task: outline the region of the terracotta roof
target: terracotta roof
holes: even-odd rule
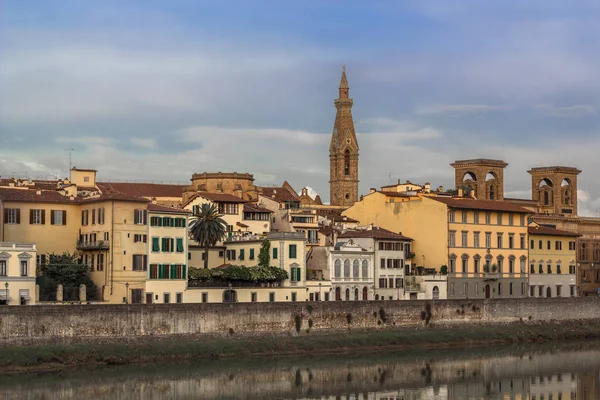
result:
[[[71,170],[73,170],[85,172],[96,172],[98,171],[94,169],[90,169],[82,168],[72,167]]]
[[[2,187],[0,190],[0,201],[21,202],[53,203],[75,204],[78,200],[70,200],[70,197],[62,195],[56,191],[42,190],[33,190],[22,188],[6,188]],[[40,194],[36,193],[40,192]]]
[[[182,209],[164,206],[156,204],[151,203],[149,204],[148,205],[148,210],[151,211],[165,213],[190,214],[190,211]]]
[[[266,208],[259,206],[255,204],[244,204],[244,208],[243,211],[245,212],[249,212],[268,213],[272,213],[272,211]]]
[[[243,228],[248,228],[249,226],[245,224],[240,222],[236,222],[236,225]]]
[[[261,187],[263,196],[274,200],[280,203],[288,201],[299,201],[299,197],[296,193],[291,191],[284,187]]]
[[[532,213],[530,211],[510,202],[490,200],[481,200],[463,197],[462,198],[428,197],[432,200],[443,203],[452,208],[463,209],[469,209],[510,212],[521,213]]]
[[[105,194],[102,194],[99,196],[80,198],[78,198],[78,202],[83,203],[90,203],[106,201],[123,201],[144,203],[148,203],[150,201],[147,199],[142,197],[138,197],[124,194],[120,193],[109,193]]]
[[[513,202],[526,203],[530,203],[533,205],[537,205],[537,203],[535,200],[529,199],[511,198],[506,198],[505,196],[504,201]]]
[[[399,197],[408,198],[413,197],[415,196],[408,195],[405,193],[396,192],[386,191],[379,191],[379,193],[383,194],[389,197]]]
[[[331,218],[338,216],[337,217],[341,216],[342,212],[346,210],[342,209],[324,209],[320,208],[318,209],[317,210],[317,215],[324,217]]]
[[[358,223],[359,221],[346,216],[332,216],[331,219],[332,222],[343,222]]]
[[[97,191],[99,190],[95,187],[91,186],[90,187],[84,186],[78,186],[77,189],[80,190],[93,191]]]
[[[528,227],[528,235],[539,235],[558,236],[562,236],[577,237],[582,235],[573,232],[561,230],[545,226],[538,226],[534,227]]]
[[[184,185],[166,184],[142,183],[114,182],[98,182],[97,185],[103,192],[118,192],[132,196],[147,197],[154,197],[159,198],[164,197],[177,198],[181,198],[184,190],[188,186]]]
[[[245,203],[248,201],[236,196],[231,194],[223,193],[199,192],[198,191],[197,195],[191,196],[194,198],[198,197],[202,197],[215,202],[238,203]]]
[[[399,240],[410,241],[414,240],[410,238],[379,227],[373,227],[372,229],[366,230],[349,230],[339,235],[339,238],[369,238],[391,240]]]

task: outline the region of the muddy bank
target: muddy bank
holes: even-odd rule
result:
[[[238,337],[233,334],[228,337],[176,337],[157,340],[124,343],[29,346],[0,348],[0,371],[57,369],[85,365],[112,365],[165,362],[200,359],[235,359],[295,355],[342,353],[362,353],[410,349],[422,349],[455,346],[480,346],[494,344],[556,342],[589,339],[600,339],[600,321],[562,321],[558,323],[520,323],[500,325],[484,325],[457,327],[432,326],[420,329],[400,329],[381,331],[352,331],[342,334],[305,335],[296,337],[268,336],[256,338]]]

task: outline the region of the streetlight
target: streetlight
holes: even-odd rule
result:
[[[128,296],[129,284],[127,281],[125,285],[126,287],[126,304],[128,304]]]

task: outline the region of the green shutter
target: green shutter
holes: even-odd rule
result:
[[[302,281],[302,272],[301,268],[297,268],[297,280],[298,282]]]
[[[273,259],[277,259],[278,255],[278,250],[277,248],[273,248]]]
[[[175,265],[171,265],[170,270],[171,268],[170,275],[170,279],[176,279],[176,272],[177,266]]]
[[[182,279],[187,279],[186,270],[186,265],[182,265]]]
[[[163,267],[163,265],[162,264],[158,264],[158,273],[157,275],[158,279],[162,279]]]
[[[156,251],[154,252],[160,251],[159,240],[159,238],[157,237],[153,237],[152,240],[152,251]]]
[[[175,219],[173,218],[169,218],[170,224],[171,227],[175,227],[176,226],[175,223]]]
[[[182,252],[184,251],[183,240],[182,238],[177,238],[177,252]]]
[[[296,258],[296,245],[289,245],[289,258]]]
[[[175,240],[172,238],[170,238],[170,252],[174,252],[175,250]]]
[[[250,259],[254,259],[254,249],[250,249]]]
[[[167,247],[167,240],[169,239],[163,238],[162,239],[162,244],[161,248],[162,252],[165,252]]]

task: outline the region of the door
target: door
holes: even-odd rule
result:
[[[490,285],[488,285],[490,284],[486,285],[485,290],[485,298],[488,299],[491,297],[490,289]]]
[[[153,293],[146,293],[146,304],[149,304],[153,303]]]
[[[357,302],[359,299],[359,289],[357,288],[356,287],[354,295],[354,298]]]
[[[335,300],[337,301],[341,301],[341,291],[340,287],[336,287],[335,292]]]
[[[546,291],[546,297],[550,298],[551,297],[552,297],[551,289],[549,286]]]
[[[367,301],[368,299],[368,291],[366,287],[364,287],[362,293],[362,299],[363,301]]]

